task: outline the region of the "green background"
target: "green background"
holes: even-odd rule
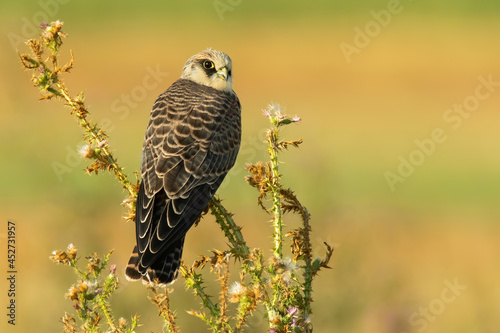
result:
[[[323,256],[325,241],[335,246],[330,270],[322,272],[314,283],[313,321],[316,332],[496,332],[500,324],[499,250],[500,142],[500,87],[496,87],[455,129],[443,118],[449,108],[471,100],[483,76],[500,83],[500,2],[490,1],[403,1],[382,27],[372,15],[388,9],[388,1],[176,1],[50,1],[5,1],[0,4],[0,158],[0,221],[0,243],[5,244],[8,219],[17,222],[18,272],[18,312],[16,328],[7,326],[4,313],[0,326],[18,332],[58,332],[62,327],[59,318],[73,307],[63,296],[74,280],[72,272],[47,260],[50,253],[74,242],[82,257],[91,252],[104,253],[111,249],[123,286],[112,298],[117,317],[140,314],[141,332],[162,331],[156,308],[147,301],[143,284],[127,282],[122,274],[134,242],[134,225],[122,221],[124,193],[108,173],[89,177],[82,171],[87,163],[74,155],[82,143],[80,129],[61,103],[38,101],[38,93],[30,81],[31,75],[21,68],[16,52],[28,51],[22,41],[36,36],[39,20],[62,20],[67,37],[61,56],[67,60],[70,48],[75,54],[75,67],[64,79],[73,94],[83,90],[94,121],[107,121],[111,147],[130,176],[139,168],[142,141],[151,106],[158,95],[180,76],[185,59],[209,46],[224,51],[233,59],[234,87],[243,105],[243,144],[238,161],[219,193],[243,229],[250,247],[270,248],[269,217],[257,207],[257,192],[244,183],[244,163],[265,159],[264,132],[268,122],[260,111],[272,102],[280,103],[288,114],[301,116],[303,122],[283,129],[284,138],[304,138],[304,145],[282,154],[283,185],[291,187],[312,213],[314,251]],[[225,249],[225,241],[210,216],[188,234],[184,258],[189,263],[214,248]],[[184,311],[199,308],[199,302],[177,281],[171,301],[184,332],[206,331],[204,324]],[[410,175],[391,190],[384,175],[398,172],[401,157],[407,160],[412,156],[426,156]],[[427,142],[436,128],[442,128],[447,140],[436,144],[429,156],[417,152],[416,140]],[[355,46],[357,31],[371,28],[369,39],[348,61],[339,46],[345,43]],[[447,295],[447,281],[468,287],[446,304],[442,295]],[[262,308],[250,322],[247,332],[265,332]],[[1,309],[8,305],[6,279],[0,278]],[[225,2],[231,9],[219,14],[214,6]],[[6,266],[6,245],[1,245],[0,262]],[[156,82],[147,76],[157,68],[162,74]],[[290,217],[288,227],[295,227],[299,221]],[[427,319],[420,311],[430,311]]]

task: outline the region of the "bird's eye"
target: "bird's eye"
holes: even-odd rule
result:
[[[205,69],[213,69],[214,67],[214,65],[212,61],[206,60],[204,62],[203,60],[203,65]]]

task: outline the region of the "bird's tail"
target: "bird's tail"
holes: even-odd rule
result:
[[[141,279],[143,275],[139,272],[138,268],[139,260],[137,246],[134,246],[131,256],[127,265],[125,273],[127,280],[131,281],[135,281]]]
[[[126,278],[130,281],[134,281],[142,279],[145,284],[167,285],[173,283],[177,277],[182,255],[184,240],[184,236],[180,239],[175,241],[166,248],[165,248],[161,254],[156,257],[154,262],[150,266],[145,268],[140,265],[140,254],[139,254],[136,245],[134,248],[125,271]]]

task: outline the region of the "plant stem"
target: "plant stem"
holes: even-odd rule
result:
[[[58,93],[65,99],[68,104],[75,112],[76,116],[78,119],[80,126],[84,128],[85,132],[91,135],[96,144],[98,144],[106,139],[106,137],[100,130],[96,130],[96,127],[92,127],[88,121],[85,113],[78,112],[80,105],[76,102],[71,97],[67,92],[64,86],[58,81],[56,85],[58,89]],[[113,170],[115,175],[122,185],[129,193],[129,197],[135,198],[137,194],[135,187],[128,179],[122,168],[118,166],[117,162],[106,146],[102,146],[100,155],[106,158],[109,169]]]
[[[168,333],[180,333],[175,323],[175,316],[170,309],[169,291],[165,288],[163,294],[158,294],[155,286],[151,285],[147,288],[153,293],[153,297],[148,297],[152,302],[154,304],[158,307],[159,313],[162,317]]]
[[[304,296],[303,310],[303,318],[306,319],[310,317],[311,311],[312,290],[313,272],[312,263],[312,259],[310,256],[306,256],[304,259],[305,264],[303,276],[304,276],[303,292]],[[310,245],[309,237],[309,233],[310,227],[308,223],[308,219],[303,221],[304,223],[304,228],[307,228],[305,233],[304,240],[307,244],[306,246]],[[306,325],[306,333],[312,332],[312,328],[310,325]]]
[[[241,255],[243,254],[246,258],[250,253],[248,247],[244,238],[241,232],[241,228],[235,223],[232,217],[232,214],[228,212],[221,202],[219,198],[214,197],[211,199],[210,208],[211,212],[215,217],[217,222],[223,231],[226,237],[232,245],[236,251],[235,255]]]
[[[212,302],[209,297],[204,291],[202,285],[201,287],[202,281],[200,276],[189,271],[184,264],[181,264],[179,270],[179,271],[185,279],[188,286],[193,289],[196,295],[201,298],[204,306],[211,311],[212,316],[216,317],[220,316],[220,311],[217,305]]]
[[[280,180],[279,170],[278,149],[276,145],[278,138],[278,128],[275,124],[274,127],[267,132],[269,147],[268,151],[270,156],[271,176],[272,175],[269,186],[271,191],[273,204],[272,209],[274,216],[273,222],[274,230],[273,236],[274,240],[274,245],[273,252],[276,258],[282,259],[282,255],[283,231],[281,201],[280,189],[279,178]]]
[[[96,297],[98,301],[99,306],[106,319],[108,324],[111,329],[111,332],[117,332],[117,330],[116,326],[114,322],[114,319],[109,308],[109,305],[106,300],[102,295],[97,295]]]

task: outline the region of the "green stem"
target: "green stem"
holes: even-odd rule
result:
[[[122,185],[129,193],[130,197],[135,198],[137,194],[136,193],[135,186],[129,181],[127,176],[124,173],[121,167],[119,167],[116,160],[113,156],[109,151],[107,147],[101,147],[101,153],[106,159],[108,164],[113,171],[115,175]],[[85,115],[77,115],[80,126],[84,128],[85,132],[90,134],[92,138],[97,144],[102,141],[106,139],[106,137],[98,132],[95,127],[92,127],[88,121]],[[75,110],[78,108],[78,104],[72,99],[66,91],[64,87],[60,82],[55,82],[58,89],[58,93],[65,99],[69,106]]]
[[[104,296],[100,295],[97,295],[96,297],[98,301],[99,306],[106,319],[109,326],[111,330],[111,332],[117,332],[117,330],[116,326],[114,322],[114,319],[109,308],[109,306]]]
[[[186,285],[190,288],[192,288],[197,296],[200,297],[203,303],[204,307],[210,310],[211,314],[216,318],[220,316],[220,311],[216,304],[211,301],[209,297],[204,291],[201,285],[203,282],[199,275],[191,274],[185,266],[181,263],[179,270],[182,275],[186,281]]]
[[[244,255],[246,258],[250,253],[248,247],[244,238],[241,232],[241,228],[235,223],[232,217],[232,214],[228,212],[222,204],[219,198],[213,197],[211,200],[210,208],[211,212],[215,217],[217,222],[223,231],[226,237],[232,245],[236,251],[235,255]]]
[[[273,119],[270,120],[274,127],[267,131],[269,148],[268,151],[270,158],[270,168],[271,174],[269,187],[272,197],[272,210],[274,215],[273,222],[274,231],[273,236],[274,242],[273,253],[276,259],[282,260],[283,254],[282,250],[283,242],[283,228],[281,202],[281,196],[280,191],[281,187],[279,181],[280,177],[279,168],[278,149],[277,144],[279,136],[278,122],[273,122]],[[270,319],[279,313],[279,309],[281,294],[281,282],[276,271],[276,267],[272,267],[272,273],[274,281],[272,286],[273,294],[270,304],[266,304],[266,309]],[[273,320],[269,320],[269,326],[270,330],[274,330],[276,328],[280,331],[280,325],[273,322]]]
[[[304,319],[309,317],[311,312],[312,287],[313,273],[311,253],[310,245],[310,236],[309,238],[310,227],[308,221],[309,219],[307,215],[306,217],[303,217],[303,223],[305,231],[304,240],[308,249],[306,250],[308,254],[304,259],[305,263],[304,274],[304,296],[303,315]],[[306,333],[312,332],[310,325],[306,325]]]
[[[270,187],[272,195],[272,200],[273,204],[272,209],[274,216],[273,224],[274,228],[274,232],[273,236],[274,240],[274,246],[273,251],[276,258],[282,259],[283,253],[282,255],[283,232],[281,201],[279,178],[280,178],[279,171],[278,149],[276,145],[278,138],[278,131],[277,126],[273,129],[268,131],[268,139],[271,171],[272,178],[271,179]]]

